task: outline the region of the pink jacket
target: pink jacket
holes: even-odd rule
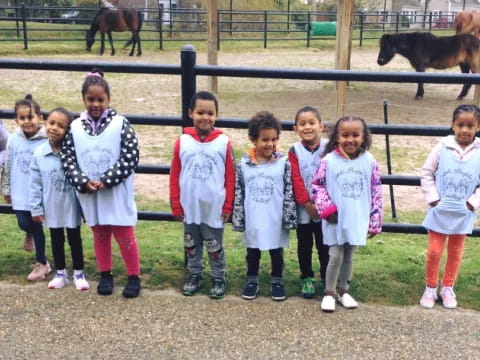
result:
[[[450,135],[440,139],[428,156],[421,170],[421,187],[424,198],[427,204],[430,204],[440,199],[440,197],[435,184],[435,172],[437,171],[439,162],[440,152],[443,146],[453,150],[453,154],[457,160],[468,160],[474,153],[474,152],[480,148],[480,139],[475,137],[474,142],[464,149],[461,148],[456,141],[454,135]],[[477,188],[467,201],[471,204],[476,211],[480,208],[480,188]]]

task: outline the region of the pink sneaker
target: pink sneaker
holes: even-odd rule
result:
[[[30,281],[37,281],[46,279],[46,275],[50,273],[51,269],[49,263],[44,264],[37,262],[34,266],[33,270],[31,272],[26,278]]]
[[[24,240],[23,246],[24,250],[30,252],[34,250],[35,248],[33,235],[30,233],[26,233]]]
[[[453,290],[453,287],[442,287],[441,291],[440,292],[440,297],[442,298],[442,302],[444,307],[449,309],[453,309],[457,307],[457,303],[456,296]]]
[[[436,301],[438,297],[437,294],[437,288],[431,288],[427,286],[420,301],[420,305],[425,309],[429,309],[433,308]]]

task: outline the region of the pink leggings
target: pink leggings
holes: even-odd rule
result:
[[[433,231],[429,231],[428,236],[428,244],[426,264],[426,282],[428,287],[434,288],[438,286],[439,271],[440,263],[447,236],[449,236],[447,252],[447,258],[442,283],[443,286],[449,287],[453,286],[456,280],[461,263],[462,256],[466,235],[464,234],[447,235],[439,233]]]
[[[99,225],[97,225],[92,227],[94,242],[94,246],[97,264],[100,272],[108,271],[112,271],[112,247],[111,243],[112,233],[120,248],[120,252],[126,267],[127,275],[140,275],[140,267],[139,250],[133,226]]]

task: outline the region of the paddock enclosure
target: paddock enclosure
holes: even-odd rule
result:
[[[140,166],[137,172],[136,194],[143,199],[162,201],[168,210],[168,171],[174,139],[179,135],[185,119],[185,107],[191,94],[196,90],[206,89],[207,76],[219,75],[219,93],[220,117],[216,124],[232,139],[236,156],[250,147],[245,128],[247,119],[259,110],[270,110],[281,119],[285,129],[280,138],[281,151],[286,151],[297,138],[291,130],[294,113],[302,106],[311,105],[319,108],[323,121],[329,123],[335,121],[335,86],[333,80],[350,80],[347,98],[346,113],[365,117],[374,134],[372,152],[380,163],[385,197],[385,215],[390,213],[389,184],[393,184],[397,211],[426,211],[419,187],[419,169],[438,137],[447,134],[453,110],[460,103],[452,99],[463,82],[480,83],[480,76],[441,72],[418,74],[412,72],[406,60],[395,56],[388,71],[381,71],[376,63],[377,49],[354,49],[352,56],[352,71],[333,71],[334,51],[310,49],[283,49],[251,52],[219,53],[219,66],[201,65],[206,63],[206,54],[195,52],[187,46],[183,51],[144,54],[141,61],[132,62],[125,53],[115,58],[116,62],[104,62],[94,55],[67,57],[63,55],[51,55],[41,60],[31,58],[17,59],[0,58],[0,75],[3,80],[0,101],[0,117],[11,131],[14,127],[12,107],[15,100],[31,92],[45,112],[58,105],[77,112],[82,110],[80,89],[85,73],[94,66],[102,66],[112,91],[112,106],[127,116],[134,125],[140,141]],[[398,223],[385,223],[384,232],[424,233],[422,226],[404,224],[400,215]],[[154,220],[172,220],[168,212],[152,212],[139,206],[141,219]],[[426,84],[429,96],[421,101],[414,101],[411,93],[420,79]],[[392,175],[387,175],[385,133],[389,136],[389,146],[392,162]],[[1,205],[0,212],[9,213],[9,206]],[[464,102],[471,102],[474,97],[471,93]],[[383,125],[386,114],[390,125]],[[475,229],[475,235],[480,235],[480,229]]]

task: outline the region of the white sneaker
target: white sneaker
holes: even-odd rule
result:
[[[59,289],[69,284],[68,277],[68,275],[66,270],[58,270],[55,275],[53,279],[48,283],[48,288],[51,289]]]
[[[84,291],[89,289],[89,284],[85,278],[85,276],[83,272],[79,272],[81,273],[75,273],[73,277],[73,279],[76,289],[79,290]]]
[[[420,305],[426,309],[432,309],[435,303],[438,298],[437,293],[437,288],[431,288],[427,286],[420,301]]]
[[[358,307],[358,303],[356,302],[352,296],[347,293],[344,293],[342,296],[338,297],[338,301],[344,308],[349,309],[357,308]]]
[[[330,295],[327,295],[323,297],[321,305],[321,310],[327,312],[334,312],[335,310],[335,299],[334,297]]]
[[[440,297],[442,298],[442,302],[444,307],[449,309],[453,309],[457,307],[456,295],[455,294],[453,290],[453,287],[442,287],[441,291],[440,292]]]

